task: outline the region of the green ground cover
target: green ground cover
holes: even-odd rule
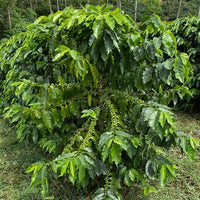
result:
[[[39,189],[30,189],[30,175],[25,173],[26,168],[32,163],[40,159],[47,157],[37,146],[26,146],[25,143],[18,143],[13,130],[8,125],[3,119],[0,119],[0,192],[0,200],[40,200],[41,198]],[[159,186],[156,182],[154,186],[158,189],[158,193],[145,197],[141,188],[134,185],[129,188],[123,187],[124,200],[196,200],[200,200],[200,158],[200,153],[198,148],[195,162],[190,162],[184,154],[183,156],[177,148],[168,153],[169,158],[175,163],[178,168],[177,172],[177,178],[170,182],[163,188]],[[89,191],[81,191],[76,189],[64,179],[62,182],[54,182],[52,193],[49,199],[60,200],[79,200],[84,199],[89,200],[91,195]],[[177,117],[177,124],[178,128],[193,135],[196,138],[200,139],[200,116],[197,114],[192,114],[176,113]]]

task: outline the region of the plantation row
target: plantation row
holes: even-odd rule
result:
[[[39,161],[30,166],[26,172],[32,173],[31,186],[41,186],[43,197],[48,196],[50,183],[55,179],[67,178],[79,187],[86,188],[89,184],[95,187],[93,199],[121,199],[120,190],[123,184],[130,185],[136,181],[144,187],[144,193],[157,192],[155,187],[151,186],[149,180],[157,178],[163,186],[170,179],[176,176],[175,172],[176,166],[167,159],[163,149],[168,149],[173,146],[179,146],[182,152],[188,155],[189,159],[194,159],[196,148],[199,144],[198,140],[176,129],[176,125],[172,110],[167,106],[172,103],[175,105],[181,101],[190,100],[191,96],[199,93],[199,70],[197,66],[199,62],[200,26],[200,18],[194,17],[179,20],[167,25],[156,16],[145,18],[138,27],[131,17],[127,15],[123,15],[119,9],[114,10],[110,7],[100,6],[95,7],[88,5],[85,8],[78,10],[69,7],[48,16],[41,17],[28,27],[27,31],[14,36],[8,40],[1,43],[0,54],[1,69],[0,73],[1,109],[4,117],[17,127],[17,137],[22,141],[33,142],[51,154],[51,159]],[[195,76],[192,75],[195,70]]]

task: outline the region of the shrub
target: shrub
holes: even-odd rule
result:
[[[121,199],[119,192],[122,184],[130,185],[134,182],[140,182],[144,188],[145,195],[157,190],[149,184],[149,179],[159,178],[161,184],[165,185],[168,179],[175,177],[175,166],[166,157],[165,153],[162,149],[168,149],[172,146],[178,145],[193,160],[198,141],[190,136],[176,130],[174,116],[167,104],[174,100],[178,93],[183,94],[189,91],[183,84],[189,79],[190,69],[187,54],[178,52],[175,39],[170,31],[166,31],[158,37],[149,39],[138,32],[135,22],[127,15],[122,15],[119,9],[113,10],[109,7],[101,6],[93,7],[89,5],[79,11],[69,7],[47,17],[40,17],[30,26],[26,32],[13,37],[6,42],[2,43],[0,55],[1,61],[1,90],[3,94],[1,99],[4,116],[17,126],[17,138],[39,144],[43,149],[52,154],[52,160],[38,161],[27,169],[28,173],[33,172],[31,182],[32,186],[41,186],[43,196],[48,195],[49,185],[52,179],[66,176],[72,183],[85,188],[91,183],[95,184],[97,189],[92,199]],[[98,176],[98,183],[94,182]]]

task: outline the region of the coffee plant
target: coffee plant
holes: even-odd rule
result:
[[[1,72],[1,107],[4,117],[10,120],[17,128],[17,137],[22,141],[33,142],[51,154],[51,159],[42,160],[31,165],[26,172],[32,173],[31,186],[41,186],[43,198],[49,193],[49,185],[52,180],[64,177],[79,187],[86,188],[89,184],[95,186],[96,190],[93,194],[93,200],[114,199],[121,199],[120,190],[124,184],[129,186],[136,182],[143,186],[145,194],[158,191],[150,183],[150,179],[158,179],[163,187],[169,179],[176,177],[175,171],[176,166],[168,160],[165,151],[172,146],[180,146],[182,152],[186,153],[190,160],[194,159],[195,148],[198,144],[198,140],[180,131],[177,131],[173,111],[166,105],[177,101],[177,96],[191,93],[185,85],[192,72],[187,54],[178,52],[175,38],[169,30],[164,31],[160,34],[151,38],[145,37],[138,29],[136,24],[128,15],[124,15],[119,9],[114,10],[110,7],[100,6],[94,7],[89,5],[82,9],[78,10],[69,7],[47,17],[41,17],[28,27],[27,31],[11,38],[1,44],[0,52]]]
[[[169,29],[172,31],[176,38],[177,42],[177,46],[178,50],[182,52],[186,52],[190,57],[190,61],[193,67],[193,74],[194,75],[189,78],[188,86],[193,94],[195,98],[191,100],[191,97],[187,97],[186,101],[191,102],[189,104],[184,101],[184,106],[189,106],[192,102],[192,105],[198,105],[199,101],[200,89],[200,67],[199,69],[200,60],[200,18],[195,16],[189,16],[189,17],[177,19],[172,23],[168,25]]]

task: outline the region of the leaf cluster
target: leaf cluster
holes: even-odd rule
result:
[[[199,56],[200,52],[200,33],[199,35],[200,27],[200,21],[199,17],[193,16],[188,16],[188,17],[175,20],[174,22],[169,24],[168,26],[175,36],[177,41],[177,47],[179,51],[184,52],[185,52],[190,56],[189,59],[192,65],[193,69],[193,76],[190,77],[188,84],[188,86],[195,97],[194,100],[188,97],[184,99],[183,103],[184,103],[185,108],[191,104],[193,104],[193,106],[197,105],[199,101],[199,88],[200,84],[199,79],[200,73],[199,66],[200,60]]]

